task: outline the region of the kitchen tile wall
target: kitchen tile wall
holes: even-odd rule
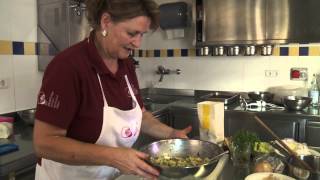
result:
[[[320,44],[294,44],[278,46],[274,49],[274,56],[257,56],[249,57],[245,56],[233,57],[200,57],[194,56],[194,53],[185,57],[180,57],[182,53],[182,49],[195,49],[192,43],[193,31],[191,28],[185,28],[185,38],[180,38],[168,39],[166,34],[170,32],[160,30],[146,35],[146,39],[143,44],[142,51],[135,51],[136,59],[140,60],[140,66],[137,72],[140,77],[141,87],[149,87],[195,89],[223,90],[230,91],[242,91],[265,90],[272,86],[295,85],[304,87],[310,83],[310,79],[306,82],[290,80],[290,68],[295,67],[308,67],[309,77],[314,73],[320,73]],[[181,69],[182,73],[179,75],[166,75],[162,82],[158,82],[160,76],[155,73],[157,65],[163,65],[167,68],[174,69]],[[265,70],[278,71],[277,77],[265,77]],[[177,2],[174,0],[169,0],[163,1],[157,0],[158,4],[172,2]],[[177,56],[167,52],[180,51],[180,55]],[[160,50],[160,57],[154,57],[158,52]],[[184,2],[191,3],[191,0],[184,0]]]
[[[0,31],[0,80],[5,79],[8,84],[8,88],[4,89],[0,89],[0,114],[26,109],[34,108],[36,103],[36,98],[42,77],[42,73],[38,72],[35,45],[37,41],[37,36],[36,32],[37,28],[36,3],[36,0],[0,0],[0,22],[1,26]]]
[[[291,85],[304,86],[306,83],[299,81],[291,81],[289,78],[289,71],[291,67],[308,67],[310,77],[314,73],[320,73],[320,57],[310,55],[318,55],[320,51],[318,44],[310,45],[302,45],[302,48],[296,45],[289,45],[287,49],[275,48],[275,56],[265,57],[261,56],[247,57],[243,56],[237,57],[200,57],[196,55],[192,41],[193,30],[187,27],[184,31],[184,38],[167,39],[167,32],[160,30],[152,33],[146,34],[140,52],[142,57],[135,57],[141,62],[137,72],[140,82],[141,88],[148,87],[153,87],[183,89],[200,89],[217,90],[240,91],[264,90],[271,86],[286,85]],[[37,45],[36,31],[37,27],[36,6],[36,0],[0,0],[0,24],[2,25],[0,31],[0,79],[8,79],[9,85],[8,89],[0,89],[0,114],[35,107],[36,101],[36,95],[41,84],[42,73],[38,72],[37,61],[37,56],[40,52],[49,53],[50,48],[48,44]],[[180,68],[183,72],[179,75],[166,75],[160,84],[158,81],[160,77],[155,73],[157,65],[163,65],[167,68],[174,69]],[[274,70],[278,71],[278,76],[273,78],[265,77],[265,70]],[[175,2],[177,0],[156,0],[159,4],[171,2]],[[189,3],[193,0],[184,0],[185,2]],[[188,49],[187,56],[185,50],[180,49]],[[159,53],[161,57],[156,57]]]

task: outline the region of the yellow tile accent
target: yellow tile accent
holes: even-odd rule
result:
[[[154,50],[147,50],[147,57],[154,57]]]
[[[160,57],[167,57],[167,49],[161,49],[160,52]]]
[[[35,55],[36,54],[35,45],[37,44],[29,42],[25,42],[24,45],[24,54],[27,55]]]
[[[196,49],[194,48],[190,48],[192,49],[188,49],[188,56],[196,56]]]
[[[180,57],[181,55],[181,49],[174,49],[174,57]]]
[[[4,55],[8,55],[13,54],[13,50],[12,43],[11,41],[0,41],[0,54]]]
[[[142,57],[147,57],[147,50],[142,50]]]
[[[309,56],[320,56],[320,46],[309,46]]]
[[[299,56],[299,47],[289,47],[289,56]]]
[[[280,47],[276,46],[278,47],[274,47],[273,52],[273,56],[280,56]]]
[[[139,57],[139,50],[137,49],[134,50],[134,55],[135,57]]]

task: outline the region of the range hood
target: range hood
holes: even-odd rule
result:
[[[194,45],[200,50],[200,54],[207,55],[228,55],[232,56],[241,54],[248,55],[268,55],[272,54],[272,48],[274,44],[296,43],[305,43],[320,42],[320,12],[318,9],[320,6],[320,0],[192,0],[192,12],[193,26],[195,30],[194,39]],[[38,62],[39,70],[44,70],[55,54],[87,37],[91,29],[85,17],[85,9],[84,0],[37,0],[38,18],[38,42],[50,44],[50,51],[49,55],[38,55]]]
[[[54,55],[66,48],[82,40],[87,37],[91,29],[87,21],[86,16],[85,6],[82,0],[37,0],[38,22],[38,42],[42,43],[46,43],[50,44],[49,55],[44,55],[40,54],[38,57],[38,69],[42,72],[46,67],[49,62],[50,62]]]
[[[320,13],[319,9],[320,5],[320,0],[197,0],[193,2],[193,20],[196,31],[194,40],[196,47],[204,47],[203,53],[209,52],[214,53],[220,49],[220,53],[216,53],[218,56],[223,50],[236,49],[239,47],[243,49],[254,46],[263,49],[267,49],[274,44],[299,43],[305,43],[320,42],[320,20],[319,22]]]

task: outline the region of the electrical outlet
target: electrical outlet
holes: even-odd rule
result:
[[[0,89],[5,89],[9,88],[9,79],[7,78],[3,78],[1,79],[0,80]]]
[[[308,69],[306,68],[300,68],[294,67],[296,68],[291,68],[290,73],[290,79],[292,80],[303,81],[307,81],[308,79]]]
[[[273,78],[277,77],[279,73],[278,70],[265,70],[265,77]]]

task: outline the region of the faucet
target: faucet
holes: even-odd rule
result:
[[[177,74],[177,75],[181,74],[181,70],[179,69],[173,70],[167,69],[163,66],[161,65],[157,67],[157,69],[156,73],[161,75],[160,76],[159,82],[162,82],[163,80],[164,75],[167,75],[172,73],[173,72]]]

